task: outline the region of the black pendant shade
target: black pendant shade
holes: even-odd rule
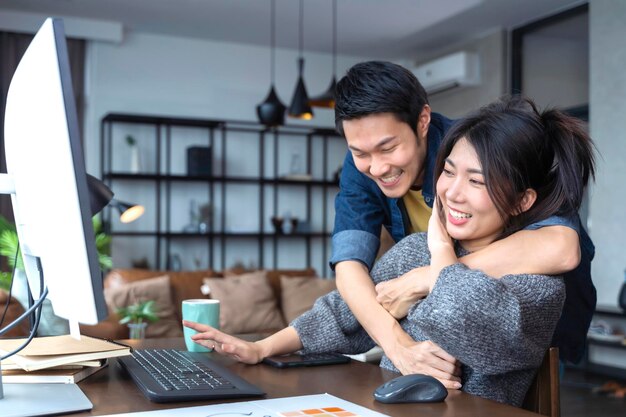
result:
[[[336,79],[333,75],[333,77],[330,84],[326,91],[320,95],[316,97],[314,97],[309,100],[309,104],[314,107],[329,108],[335,108],[335,95],[336,83]]]
[[[274,63],[275,31],[275,0],[270,0],[271,10],[270,16],[271,20],[270,28],[271,50],[270,68],[271,78],[271,84],[269,92],[267,96],[263,102],[256,106],[257,115],[260,123],[268,127],[276,127],[284,124],[286,106],[281,101],[276,93],[274,85]]]
[[[303,77],[304,59],[300,57],[298,60],[299,72],[299,76],[291,103],[289,109],[288,113],[290,117],[303,119],[305,120],[309,120],[313,118],[313,112],[309,102],[307,91],[304,82]]]
[[[275,127],[284,124],[286,106],[281,102],[276,93],[273,84],[272,84],[269,92],[265,100],[256,107],[257,115],[260,122],[266,126],[271,127]]]
[[[332,15],[333,19],[333,69],[333,76],[330,84],[326,91],[320,95],[312,98],[309,100],[309,104],[314,107],[329,108],[335,108],[336,71],[337,39],[337,1],[333,0],[333,11]]]

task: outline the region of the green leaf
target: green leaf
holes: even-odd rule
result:
[[[155,301],[153,300],[146,301],[135,303],[125,307],[117,308],[116,313],[121,317],[118,323],[123,324],[133,322],[138,323],[146,321],[154,322],[159,320],[159,318],[156,314],[155,306],[154,305]]]

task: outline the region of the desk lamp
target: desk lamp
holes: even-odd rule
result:
[[[113,198],[114,193],[112,191],[108,186],[101,181],[87,173],[87,184],[89,192],[90,205],[92,213],[95,214],[101,211],[104,207],[108,205],[118,210],[120,214],[120,221],[123,223],[129,223],[139,218],[144,213],[145,209],[143,206],[118,200]]]

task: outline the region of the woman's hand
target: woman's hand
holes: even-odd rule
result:
[[[228,356],[240,362],[251,364],[259,363],[264,357],[260,346],[255,343],[245,341],[222,332],[210,326],[198,323],[183,320],[183,326],[200,332],[191,336],[191,339],[196,343],[211,349],[220,354]]]
[[[417,301],[428,295],[428,287],[425,280],[428,276],[428,266],[411,270],[397,278],[377,284],[375,288],[377,294],[376,299],[394,318],[399,319],[406,317],[410,308]]]
[[[433,210],[429,221],[427,238],[428,236],[428,246],[431,254],[435,253],[441,250],[451,250],[454,254],[454,245],[452,239],[448,233],[445,226],[440,217],[439,202],[438,197],[433,204]]]
[[[419,373],[432,376],[440,381],[446,388],[453,389],[457,389],[461,388],[461,374],[460,363],[453,357],[432,341],[428,341],[418,342],[412,341],[410,343],[398,346],[393,355],[389,357],[397,368],[403,375]]]

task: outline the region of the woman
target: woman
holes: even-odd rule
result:
[[[482,249],[493,242],[552,215],[569,216],[580,207],[584,188],[594,171],[593,146],[589,137],[575,120],[555,110],[539,113],[530,99],[509,98],[489,105],[456,124],[443,139],[436,166],[437,201],[429,224],[428,235],[422,233],[409,236],[393,247],[373,268],[371,276],[378,283],[396,277],[413,268],[429,265],[428,279],[415,283],[416,291],[428,296],[412,307],[399,324],[412,339],[404,344],[408,350],[414,343],[434,343],[460,363],[463,391],[519,407],[548,347],[564,301],[565,289],[561,278],[542,275],[517,274],[495,279],[478,270],[471,270],[457,261],[459,257]],[[257,363],[267,356],[297,351],[357,353],[371,348],[374,344],[336,291],[317,300],[313,308],[292,322],[289,327],[261,341],[254,343],[245,342],[203,325],[185,322],[184,324],[201,332],[193,337],[195,341],[247,363]],[[393,370],[402,367],[390,361],[391,353],[386,351],[380,366]]]

